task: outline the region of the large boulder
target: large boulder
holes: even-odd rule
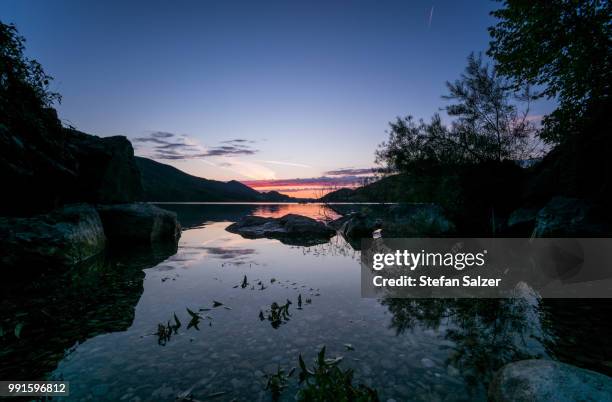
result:
[[[115,245],[130,244],[142,244],[146,245],[163,242],[176,243],[180,237],[181,231],[180,225],[178,222],[176,213],[145,203],[98,205],[97,208],[100,215],[105,232],[111,244]]]
[[[4,217],[0,218],[0,260],[4,266],[41,269],[51,266],[61,266],[78,264],[98,254],[104,250],[106,240],[101,220],[96,210],[91,206],[84,204],[66,206],[47,214],[42,214],[27,218],[14,218]]]
[[[123,136],[99,137],[68,129],[66,140],[66,149],[76,161],[77,175],[75,190],[69,197],[82,201],[94,203],[129,203],[141,198],[143,192],[140,173],[134,157],[134,150],[129,140]]]
[[[38,124],[15,127],[11,127],[0,123],[0,179],[7,190],[3,196],[3,201],[0,205],[0,216],[27,216],[50,211],[65,204],[85,202],[92,203],[121,203],[132,202],[141,197],[142,189],[140,174],[135,162],[131,143],[123,136],[106,137],[102,138],[62,127],[53,109],[45,109]]]
[[[605,375],[570,365],[554,361],[533,359],[511,363],[501,368],[490,385],[489,392],[489,400],[496,402],[558,402],[591,401],[596,402],[612,401],[612,379]]]
[[[271,218],[255,216],[247,216],[227,227],[226,230],[230,232],[239,234],[247,238],[271,238],[278,239],[287,244],[306,245],[320,244],[326,242],[335,234],[334,230],[328,227],[323,223],[311,218],[294,214],[289,214],[279,218]]]
[[[562,197],[554,197],[538,213],[536,218],[535,233],[537,237],[608,235],[612,233],[612,226],[609,214],[604,208],[586,200],[574,198]]]
[[[383,224],[383,220],[378,217],[372,216],[366,213],[355,213],[341,225],[339,229],[345,238],[355,239],[360,238],[372,238],[374,231],[381,228]]]

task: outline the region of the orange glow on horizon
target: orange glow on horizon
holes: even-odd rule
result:
[[[306,198],[317,199],[333,191],[335,191],[341,188],[355,188],[358,186],[344,186],[340,187],[320,186],[309,184],[305,186],[299,186],[295,185],[289,186],[262,185],[265,183],[251,182],[241,182],[256,190],[261,192],[276,191],[282,194],[297,198]]]

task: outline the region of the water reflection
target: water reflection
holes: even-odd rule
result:
[[[446,363],[458,370],[470,388],[484,386],[490,382],[492,374],[500,367],[509,362],[525,359],[546,357],[546,353],[540,342],[544,336],[540,326],[539,300],[518,297],[517,299],[385,299],[380,302],[387,307],[392,315],[390,326],[399,335],[412,330],[417,326],[438,331],[442,329],[444,339],[448,340],[451,352]]]
[[[30,379],[48,376],[70,380],[71,400],[144,400],[171,401],[187,392],[199,400],[222,392],[223,400],[270,400],[265,387],[265,374],[296,366],[299,353],[310,362],[324,344],[331,356],[344,355],[343,367],[355,369],[355,381],[378,389],[381,400],[486,400],[486,387],[494,371],[507,362],[528,357],[552,357],[603,372],[610,360],[609,329],[610,303],[575,305],[541,302],[528,297],[520,300],[366,299],[360,297],[360,253],[338,235],[327,243],[309,247],[284,245],[275,239],[246,239],[225,230],[231,221],[258,210],[258,205],[173,205],[184,228],[177,252],[168,258],[168,252],[153,259],[146,253],[133,253],[131,258],[110,258],[70,275],[12,290],[2,302],[2,326],[9,331],[1,339],[0,377]],[[280,400],[292,400],[297,387],[291,382]],[[12,333],[19,322],[24,322],[19,339]]]
[[[160,207],[176,212],[184,229],[190,229],[202,227],[209,222],[236,222],[241,218],[249,215],[278,218],[288,214],[297,214],[324,221],[335,219],[342,216],[329,206],[325,204],[318,203],[296,204],[277,204],[261,203],[239,204],[234,203],[218,204],[210,204],[204,203],[200,204],[188,203],[173,203],[169,204],[159,204]]]
[[[164,248],[157,247],[118,252],[103,255],[65,272],[46,272],[44,276],[32,281],[17,282],[13,281],[3,281],[1,291],[3,296],[0,302],[1,351],[0,368],[0,379],[33,380],[44,378],[75,345],[103,333],[127,330],[133,321],[135,307],[143,292],[144,269],[156,265],[176,251],[176,247]]]

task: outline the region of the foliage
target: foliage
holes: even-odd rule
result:
[[[386,298],[381,301],[392,315],[390,327],[399,334],[411,331],[418,327],[437,330],[444,326],[444,338],[453,344],[447,363],[458,369],[466,382],[472,386],[482,383],[486,384],[490,382],[495,372],[504,365],[510,362],[532,358],[541,358],[540,354],[533,354],[527,344],[531,340],[542,335],[537,325],[538,319],[532,314],[538,314],[540,305],[530,303],[527,299],[519,297],[502,299],[412,299]]]
[[[56,101],[60,100],[60,95],[56,93],[49,91],[48,87],[52,78],[44,72],[43,67],[35,60],[29,59],[24,55],[25,45],[25,38],[19,35],[14,24],[5,24],[0,21],[0,89],[3,99],[9,99],[9,95],[17,93],[19,91],[29,90],[34,98],[39,101],[41,106],[49,107]]]
[[[498,62],[498,72],[511,78],[516,86],[526,83],[533,84],[543,88],[539,95],[558,99],[559,107],[544,120],[544,129],[540,136],[548,142],[558,142],[570,135],[584,130],[585,126],[593,126],[593,119],[608,119],[603,112],[610,103],[612,84],[612,6],[610,2],[599,0],[588,0],[576,1],[570,0],[528,1],[506,0],[501,8],[491,13],[498,19],[497,25],[489,28],[491,39],[488,54]]]
[[[315,364],[311,369],[307,367],[301,355],[299,357],[299,365],[300,369],[299,380],[302,386],[296,398],[301,401],[317,401],[360,402],[379,401],[378,396],[376,391],[362,384],[355,386],[353,384],[353,369],[342,370],[338,366],[342,360],[342,356],[332,359],[325,359],[326,348],[322,347],[318,354]]]
[[[266,319],[270,322],[271,326],[275,329],[279,328],[283,324],[289,321],[291,316],[289,312],[289,307],[292,303],[289,299],[285,304],[281,305],[275,302],[272,303],[269,310],[266,311],[267,315],[268,316],[264,316],[264,312],[260,311],[259,316],[260,320],[262,321]]]
[[[458,155],[449,147],[452,143],[448,130],[442,123],[439,115],[434,115],[430,123],[426,123],[422,120],[416,123],[411,115],[404,118],[399,117],[393,122],[388,123],[390,127],[388,141],[381,144],[376,152],[376,163],[386,166],[387,170],[391,172],[397,171],[402,172],[410,170],[415,164],[432,162],[451,161],[455,160]]]
[[[535,131],[534,124],[528,119],[529,103],[533,96],[527,86],[513,88],[507,80],[499,76],[494,69],[483,63],[482,58],[471,53],[468,59],[468,64],[464,74],[454,82],[446,82],[450,93],[442,98],[456,102],[445,108],[449,116],[456,117],[452,129],[452,138],[463,154],[463,158],[479,161],[493,160],[497,161],[510,160],[520,160],[530,156],[534,150],[533,138]],[[523,110],[518,111],[517,102],[525,106]]]
[[[25,39],[18,34],[16,27],[12,24],[5,24],[0,21],[0,121],[11,128],[23,129],[23,125],[27,126],[34,124],[26,120],[35,120],[38,114],[43,109],[51,107],[54,102],[61,100],[60,95],[49,90],[49,85],[52,78],[45,73],[41,65],[35,60],[27,58],[24,54],[25,46]]]
[[[348,402],[379,402],[377,391],[362,384],[354,386],[353,381],[354,374],[352,369],[343,370],[338,367],[343,357],[329,359],[325,357],[326,349],[324,345],[318,353],[315,364],[312,368],[308,368],[301,354],[298,358],[299,370],[299,380],[300,388],[295,396],[295,400],[305,402],[323,402],[327,401]],[[279,367],[276,373],[265,375],[266,382],[265,389],[271,392],[273,401],[278,401],[284,389],[288,387],[289,381],[295,371],[295,366],[287,372]],[[345,344],[348,350],[354,350],[351,344]]]
[[[287,374],[282,368],[278,367],[277,372],[273,374],[266,374],[265,376],[267,380],[266,384],[265,389],[271,392],[273,401],[278,401],[282,392],[287,386],[289,379],[293,374],[296,368],[292,368]]]
[[[455,119],[449,129],[443,124],[439,115],[434,115],[429,124],[421,120],[417,124],[411,116],[391,122],[388,141],[380,145],[376,153],[377,163],[387,166],[388,171],[405,172],[412,170],[415,166],[448,165],[489,161],[518,160],[533,156],[536,149],[534,138],[535,128],[528,118],[529,101],[532,97],[527,87],[523,87],[520,93],[488,66],[483,64],[482,58],[471,54],[464,74],[456,81],[446,83],[450,93],[442,98],[455,102],[446,107],[447,114]],[[527,104],[525,109],[519,112],[517,103]]]

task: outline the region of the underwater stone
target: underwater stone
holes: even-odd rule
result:
[[[592,371],[555,361],[532,359],[511,363],[501,368],[495,377],[489,388],[489,399],[495,402],[552,401],[558,402],[583,401],[612,401],[612,379],[605,375]]]

